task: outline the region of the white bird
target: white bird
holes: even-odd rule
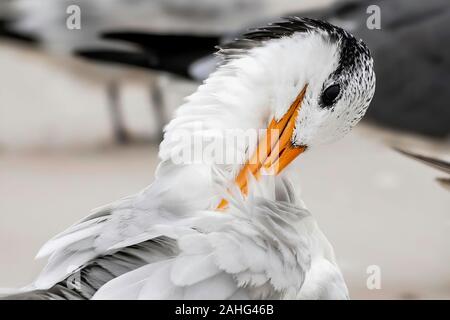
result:
[[[176,117],[167,126],[159,154],[161,161],[152,184],[139,193],[96,210],[89,216],[50,240],[39,252],[38,257],[48,257],[48,264],[33,284],[10,299],[344,299],[348,298],[348,292],[330,244],[305,206],[291,181],[297,170],[295,161],[289,171],[282,170],[302,152],[344,136],[363,116],[374,94],[375,78],[372,59],[366,45],[345,31],[326,23],[305,18],[292,17],[265,27],[256,29],[221,49],[222,64],[177,111]],[[195,141],[219,136],[218,132],[237,129],[253,131],[268,128],[267,135],[231,147],[227,145],[225,151],[235,154],[238,163],[221,163],[212,156],[197,162],[178,162],[180,154],[195,149]],[[264,177],[263,172],[273,173]]]

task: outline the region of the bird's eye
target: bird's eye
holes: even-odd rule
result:
[[[340,92],[340,85],[338,84],[334,84],[325,89],[323,93],[321,98],[324,106],[327,107],[329,107],[334,103]]]

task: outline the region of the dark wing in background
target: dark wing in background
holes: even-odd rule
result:
[[[13,26],[14,22],[13,20],[4,18],[0,18],[0,38],[12,39],[13,40],[35,45],[39,43],[39,42],[38,38],[34,35],[28,34],[15,30]]]
[[[121,31],[113,32],[102,33],[101,38],[107,40],[125,42],[136,46],[136,52],[113,50],[107,50],[100,48],[81,48],[74,53],[79,56],[99,61],[117,63],[168,72],[188,79],[192,78],[189,72],[190,65],[199,59],[211,55],[216,51],[215,47],[220,43],[220,36],[210,35],[165,34],[155,34],[144,32]]]
[[[419,161],[429,166],[439,170],[448,174],[450,174],[450,162],[436,158],[415,153],[401,149],[396,147],[394,149],[402,154]],[[442,186],[450,190],[450,178],[445,178],[441,177],[436,179]]]

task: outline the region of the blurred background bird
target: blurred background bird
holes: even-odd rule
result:
[[[405,155],[423,163],[427,165],[443,172],[450,175],[450,162],[436,158],[431,157],[424,155],[396,148],[396,150]],[[442,186],[448,190],[450,190],[450,178],[446,177],[440,177],[436,179]]]
[[[252,25],[260,25],[277,17],[296,14],[324,19],[348,29],[367,43],[374,57],[377,76],[377,92],[365,120],[344,140],[326,149],[319,149],[300,160],[310,170],[300,172],[303,196],[335,247],[343,273],[354,298],[423,298],[450,297],[449,276],[449,216],[450,200],[445,189],[435,182],[436,171],[392,150],[392,145],[445,161],[450,160],[448,108],[448,40],[448,1],[335,1],[331,0],[193,1],[140,1],[136,0],[90,1],[37,1],[5,0],[0,2],[0,168],[0,252],[0,282],[2,286],[17,287],[30,282],[43,266],[39,261],[30,264],[31,259],[46,240],[92,208],[123,196],[148,184],[158,161],[156,144],[161,138],[161,129],[182,102],[216,68],[217,58],[211,54],[215,44],[227,42]],[[74,13],[66,13],[69,5],[80,6],[81,29],[67,29],[66,22]],[[381,273],[381,289],[370,289],[366,283],[372,266],[379,266]],[[355,191],[354,185],[365,185]],[[128,143],[122,145],[122,135]]]
[[[103,41],[99,36],[102,30],[128,28],[134,28],[157,31],[166,27],[168,23],[177,21],[181,18],[188,16],[187,22],[192,24],[192,19],[197,18],[217,20],[225,16],[238,13],[244,14],[255,7],[256,1],[252,0],[235,0],[216,3],[210,1],[194,0],[187,5],[185,1],[172,0],[168,1],[120,0],[107,1],[72,0],[7,0],[2,2],[0,24],[0,36],[28,43],[51,54],[60,56],[69,55],[78,48],[97,46],[111,50],[117,55],[119,51],[113,50],[126,50],[127,58],[139,57],[134,47],[123,43]],[[105,66],[101,64],[94,64],[89,71],[95,76],[104,78],[106,82],[106,95],[108,100],[113,131],[116,141],[123,143],[129,142],[132,138],[127,130],[120,101],[120,84],[128,75],[128,70],[119,67]],[[162,92],[157,77],[149,76],[150,107],[154,110],[149,112],[149,117],[154,116],[156,140],[160,141],[163,124],[169,120],[164,109]],[[78,30],[66,27],[68,15],[75,14],[79,11],[82,16],[82,29]],[[158,59],[163,56],[163,52],[157,52],[161,55],[153,58]],[[151,56],[146,56],[144,60],[152,60]]]

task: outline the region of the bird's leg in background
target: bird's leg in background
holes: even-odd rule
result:
[[[151,80],[150,95],[151,105],[153,112],[155,116],[156,128],[156,137],[158,142],[162,141],[163,137],[163,129],[165,124],[167,120],[165,114],[165,106],[163,93],[163,89],[161,85],[159,80],[160,80],[158,75],[154,75]]]
[[[113,132],[115,139],[119,144],[126,144],[130,142],[130,138],[125,127],[123,116],[120,104],[119,89],[119,81],[113,80],[107,83],[107,88],[108,102],[111,115],[112,124]]]

